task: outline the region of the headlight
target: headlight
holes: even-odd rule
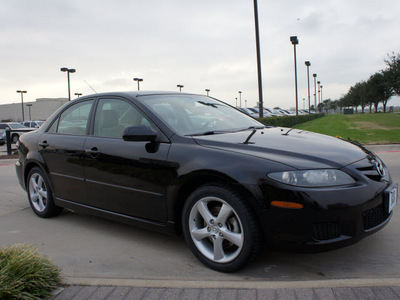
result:
[[[339,170],[331,169],[324,169],[320,170],[313,170],[295,171],[291,171],[271,173],[267,174],[268,177],[282,183],[295,186],[310,187],[322,187],[337,186],[354,184],[355,183],[354,179],[345,173]]]

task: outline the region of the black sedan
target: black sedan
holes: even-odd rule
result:
[[[59,214],[63,208],[104,217],[155,230],[172,233],[183,233],[189,247],[202,263],[218,271],[231,272],[243,267],[248,260],[256,257],[263,245],[324,250],[351,244],[381,229],[389,222],[397,197],[397,186],[392,181],[386,166],[377,156],[360,146],[338,139],[309,132],[284,128],[268,127],[225,103],[206,96],[180,93],[150,92],[125,92],[85,96],[68,103],[53,114],[38,130],[22,135],[18,144],[19,159],[15,167],[21,185],[27,192],[30,205],[38,216],[45,218]]]

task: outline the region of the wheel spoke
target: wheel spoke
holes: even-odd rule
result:
[[[228,218],[231,215],[232,211],[232,207],[226,204],[223,204],[219,213],[217,217],[216,222],[221,224],[225,224]]]
[[[197,209],[200,214],[207,223],[212,219],[214,219],[213,215],[210,212],[207,205],[207,202],[203,201],[199,201],[197,205]]]
[[[39,194],[35,192],[34,193],[30,195],[31,201],[35,203],[37,203],[39,198]]]
[[[43,211],[45,209],[45,205],[42,197],[39,196],[38,198],[38,202],[37,202],[39,209],[39,211]]]
[[[223,233],[224,238],[226,239],[235,245],[239,247],[241,247],[243,244],[243,234],[241,233],[236,233],[228,230],[224,230]]]
[[[214,241],[213,245],[214,255],[214,260],[217,261],[221,260],[225,257],[225,253],[223,249],[223,239],[217,237]]]
[[[47,199],[47,192],[41,189],[37,192],[40,194],[41,198],[42,197],[46,199]]]
[[[193,238],[199,241],[203,240],[204,239],[209,237],[210,236],[208,230],[207,232],[207,228],[202,228],[200,229],[196,229],[191,231],[191,234]]]
[[[38,186],[34,177],[32,175],[30,182],[30,186],[31,186],[34,191],[37,187]]]

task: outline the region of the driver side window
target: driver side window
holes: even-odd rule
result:
[[[131,104],[121,99],[100,99],[96,111],[94,125],[94,135],[96,136],[116,138],[122,138],[124,129],[129,126],[143,126],[150,127],[151,125],[149,121]]]

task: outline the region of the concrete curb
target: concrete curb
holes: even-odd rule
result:
[[[64,277],[63,282],[68,285],[114,286],[144,287],[151,288],[194,288],[209,289],[213,288],[236,289],[275,289],[288,288],[292,289],[305,288],[326,288],[349,287],[367,287],[400,286],[400,278],[378,278],[356,279],[338,279],[326,280],[304,281],[244,281],[205,281],[177,280],[158,280],[136,279],[97,278],[69,277]]]

